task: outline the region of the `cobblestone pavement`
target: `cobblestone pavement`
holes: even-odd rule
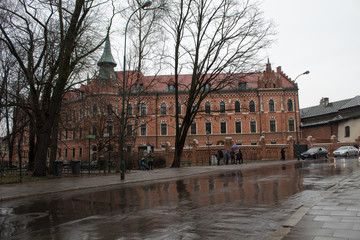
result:
[[[349,178],[345,179],[335,186],[327,190],[318,198],[300,207],[283,225],[283,227],[269,237],[268,240],[282,239],[283,240],[331,240],[360,239],[360,189],[359,185],[360,181],[360,173],[358,172],[352,174]]]
[[[270,240],[280,239],[287,240],[321,240],[325,239],[329,240],[360,239],[360,172],[355,172],[349,178],[345,179],[326,191],[319,197],[299,207],[295,213],[275,232],[266,239]],[[12,199],[44,194],[82,189],[92,188],[138,182],[179,178],[199,174],[240,169],[248,169],[271,165],[288,164],[297,160],[289,160],[285,162],[281,161],[267,161],[250,163],[241,165],[207,166],[185,167],[176,169],[170,168],[158,169],[151,171],[135,171],[127,172],[125,176],[125,180],[121,181],[119,174],[104,175],[98,176],[85,175],[77,177],[65,178],[35,182],[1,185],[0,188],[0,201],[4,201]]]

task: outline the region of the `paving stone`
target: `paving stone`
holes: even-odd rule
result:
[[[360,236],[359,231],[347,230],[335,230],[335,232],[333,236],[336,237],[341,237],[351,239],[357,239],[359,240],[360,238]]]

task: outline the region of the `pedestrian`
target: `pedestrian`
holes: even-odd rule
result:
[[[225,161],[226,165],[228,165],[230,157],[229,150],[226,150],[225,157]]]
[[[232,148],[230,152],[231,160],[231,164],[234,164],[235,162],[235,152]]]
[[[243,163],[243,158],[241,150],[239,149],[236,154],[236,165],[238,161],[240,165],[241,164]]]
[[[283,160],[284,162],[285,158],[285,149],[283,148],[281,148],[281,160]]]
[[[218,161],[217,165],[223,165],[223,156],[224,158],[223,152],[220,148],[218,151],[217,157]]]
[[[150,170],[153,170],[153,162],[154,156],[152,150],[150,149],[147,155],[147,159],[148,165]]]

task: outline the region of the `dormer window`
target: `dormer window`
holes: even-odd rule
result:
[[[133,87],[133,92],[142,91],[143,89],[143,84],[141,83],[137,84],[134,84]]]
[[[173,85],[168,85],[167,87],[168,91],[174,91],[175,90],[175,86]]]
[[[239,84],[239,88],[243,90],[247,89],[247,83],[245,82],[240,82]]]

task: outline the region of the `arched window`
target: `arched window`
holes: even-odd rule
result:
[[[160,114],[162,115],[166,115],[167,113],[167,108],[166,103],[162,103],[161,105]]]
[[[225,102],[221,101],[220,104],[220,113],[225,113],[226,111],[226,107]]]
[[[275,107],[274,100],[270,99],[269,102],[269,112],[275,112]]]
[[[235,101],[235,113],[240,113],[241,111],[241,105],[239,101]]]
[[[147,113],[147,107],[145,103],[142,103],[141,106],[141,116],[145,116]]]
[[[252,99],[249,104],[249,111],[253,113],[256,111],[255,107],[255,103]]]
[[[210,102],[206,102],[205,105],[205,112],[206,114],[210,114],[211,112],[211,103]]]
[[[290,99],[288,99],[287,104],[288,111],[294,111],[293,108],[293,101]]]
[[[127,109],[127,115],[129,115],[129,116],[133,115],[133,111],[132,104],[128,104]]]

